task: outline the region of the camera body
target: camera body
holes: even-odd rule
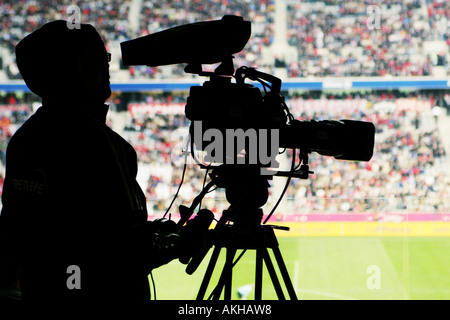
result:
[[[286,115],[280,113],[277,122],[276,113],[279,111],[278,106],[274,106],[267,104],[258,88],[247,84],[241,85],[231,82],[231,78],[218,78],[218,77],[206,82],[201,86],[191,86],[190,92],[185,109],[185,113],[187,118],[192,121],[201,121],[205,130],[212,128],[216,128],[220,130],[241,128],[245,130],[251,128],[259,129],[280,126],[287,121]]]
[[[236,157],[242,150],[237,147],[226,148],[231,145],[241,146],[248,155],[251,145],[249,130],[254,130],[257,138],[253,143],[265,150],[270,150],[274,147],[300,149],[307,153],[313,152],[343,160],[364,161],[369,161],[373,155],[375,128],[373,124],[369,122],[350,120],[301,121],[293,119],[284,101],[284,97],[278,91],[281,86],[281,80],[270,75],[258,71],[252,68],[242,67],[236,71],[236,83],[231,83],[231,78],[212,75],[211,80],[206,82],[201,86],[195,86],[191,87],[185,110],[186,117],[194,123],[201,120],[201,131],[196,131],[191,128],[190,133],[197,147],[203,150],[208,150],[208,146],[212,143],[211,139],[204,139],[206,131],[213,129],[220,131],[224,140],[222,142],[225,159]],[[263,96],[260,89],[244,82],[246,77],[258,81],[270,81],[271,90]],[[241,129],[241,136],[236,134],[229,136],[228,133]],[[247,140],[240,144],[226,139]],[[277,135],[274,141],[266,134]],[[259,136],[262,132],[266,133],[264,137]],[[259,148],[257,154],[261,155]]]

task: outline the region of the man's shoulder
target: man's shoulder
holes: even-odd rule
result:
[[[15,131],[10,140],[9,144],[13,145],[17,143],[28,142],[35,140],[38,136],[43,135],[45,131],[49,129],[51,121],[45,116],[44,111],[41,107],[33,114]]]

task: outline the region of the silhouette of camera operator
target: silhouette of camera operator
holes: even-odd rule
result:
[[[151,270],[176,258],[180,250],[180,237],[173,233],[175,223],[170,221],[147,221],[145,196],[136,181],[137,161],[135,150],[127,142],[105,124],[108,107],[105,103],[111,93],[109,79],[109,55],[99,34],[90,24],[81,24],[81,29],[69,29],[64,21],[54,21],[46,24],[21,40],[16,47],[17,65],[29,89],[42,98],[42,105],[13,136],[7,148],[6,173],[2,198],[3,208],[0,218],[1,262],[0,286],[15,297],[19,289],[24,300],[43,299],[126,299],[141,300],[150,298],[148,275]]]

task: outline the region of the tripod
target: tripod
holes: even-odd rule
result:
[[[214,249],[197,296],[197,300],[203,300],[220,254],[223,247],[226,249],[226,260],[217,285],[211,295],[211,299],[218,300],[225,288],[224,300],[231,300],[232,286],[232,270],[235,264],[234,259],[238,250],[256,250],[255,283],[255,300],[262,300],[263,263],[265,263],[278,299],[286,300],[283,290],[268,249],[272,251],[286,289],[291,300],[297,300],[297,296],[281,254],[274,229],[290,230],[286,227],[261,224],[263,213],[261,207],[266,203],[268,196],[268,186],[267,177],[259,176],[259,167],[242,166],[238,167],[217,167],[211,174],[212,180],[194,200],[191,209],[179,210],[188,212],[184,215],[184,222],[204,196],[213,185],[225,188],[227,199],[230,203],[229,208],[224,211],[214,230],[214,237],[209,244],[197,258],[193,258],[186,269],[187,274],[192,274],[208,251],[214,245]],[[235,223],[227,224],[228,220]]]
[[[285,264],[282,257],[274,231],[275,228],[282,229],[282,227],[267,225],[261,225],[256,227],[251,230],[240,230],[237,226],[228,226],[223,230],[223,234],[215,245],[213,252],[198,293],[197,300],[203,300],[220,253],[223,247],[226,249],[226,261],[217,285],[211,295],[212,299],[217,300],[219,299],[225,287],[224,300],[231,300],[232,288],[232,269],[234,265],[233,261],[238,249],[249,250],[256,250],[255,285],[255,300],[262,300],[263,261],[265,263],[273,285],[279,300],[285,300],[285,296],[269,253],[268,248],[272,249],[277,264],[289,296],[291,300],[297,300],[296,293],[291,281]]]

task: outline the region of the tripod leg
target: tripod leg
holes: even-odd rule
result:
[[[273,249],[274,255],[276,259],[279,268],[284,281],[289,295],[292,301],[293,300],[297,300],[297,296],[295,290],[291,281],[285,264],[278,246],[275,246]]]
[[[224,300],[231,300],[232,290],[232,275],[233,261],[237,250],[233,248],[228,248],[227,251],[227,257],[225,266],[226,270],[225,279],[224,278],[225,284],[225,293]]]
[[[224,300],[231,300],[231,293],[232,275],[233,261],[236,251],[236,249],[227,248],[226,261],[220,277],[218,282],[211,295],[212,300],[219,300],[222,293],[223,288],[225,287],[225,291]]]
[[[264,250],[264,260],[269,273],[271,279],[278,298],[280,300],[285,300],[285,297],[279,281],[274,267],[270,257],[268,251],[265,247]]]
[[[256,249],[256,257],[255,278],[255,300],[262,300],[262,281],[263,273],[262,275],[263,267],[263,254],[264,256],[263,250],[265,250],[261,247]]]
[[[209,263],[202,282],[197,296],[197,300],[203,300],[210,280],[216,264],[218,258],[221,250],[221,247],[217,246],[215,246]]]

